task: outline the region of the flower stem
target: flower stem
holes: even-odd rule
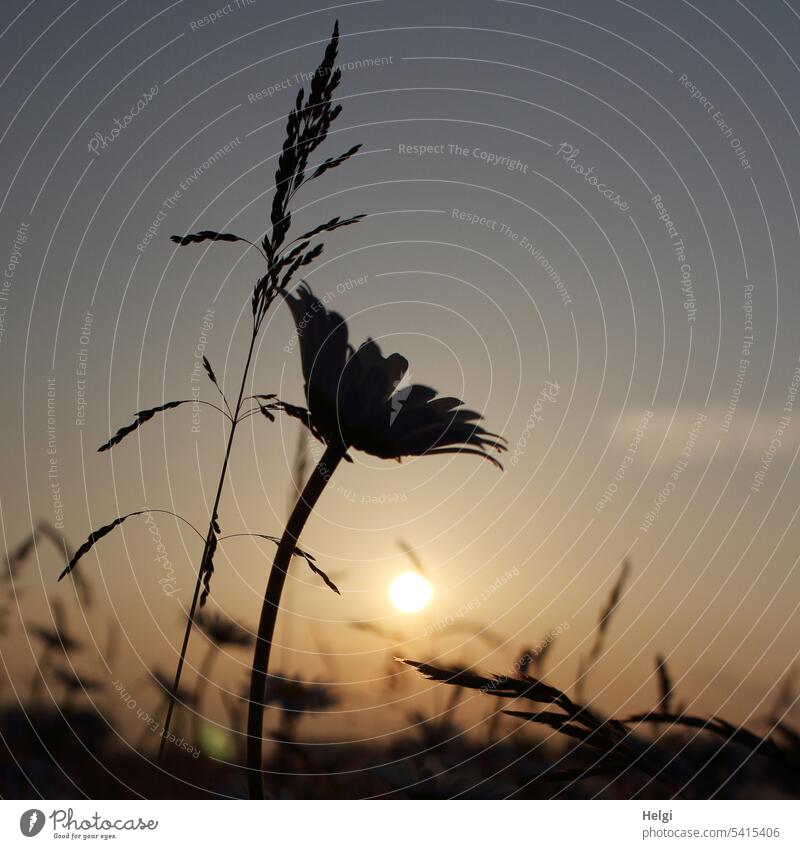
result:
[[[159,760],[161,760],[169,733],[189,640],[194,622],[205,567],[215,533],[215,523],[228,468],[234,438],[244,398],[245,389],[254,352],[258,331],[254,325],[251,337],[247,358],[243,372],[238,398],[235,406],[226,448],[208,528],[203,552],[197,572],[197,576],[174,681],[169,700],[159,748]]]
[[[305,486],[291,514],[277,549],[268,581],[261,613],[254,653],[248,711],[247,750],[248,781],[251,800],[265,798],[262,774],[262,750],[263,716],[270,656],[281,595],[293,553],[305,524],[334,470],[345,454],[341,446],[328,446]]]

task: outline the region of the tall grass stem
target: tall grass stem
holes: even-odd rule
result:
[[[240,415],[258,333],[258,327],[254,325],[237,400],[232,418],[228,439],[211,514],[203,552],[198,568],[192,601],[187,621],[173,685],[171,690],[159,748],[159,761],[163,756],[164,749],[169,735],[176,699],[195,616],[203,578],[203,570],[215,533],[215,523],[226,477],[235,434]]]

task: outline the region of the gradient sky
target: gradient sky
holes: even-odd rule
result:
[[[175,248],[168,236],[204,228],[231,230],[256,240],[264,234],[285,120],[302,75],[315,69],[337,16],[341,26],[342,111],[322,156],[362,143],[362,153],[299,195],[295,222],[304,229],[338,214],[368,213],[364,222],[331,235],[307,282],[349,320],[353,342],[372,336],[410,359],[413,379],[462,398],[510,442],[504,473],[471,457],[424,457],[398,465],[357,454],[338,470],[302,540],[344,590],[339,599],[296,562],[280,625],[280,669],[334,681],[366,727],[400,728],[412,701],[405,691],[394,706],[380,689],[389,649],[506,672],[519,650],[566,621],[549,657],[551,681],[568,688],[623,557],[632,558],[631,580],[588,690],[607,711],[649,707],[654,701],[653,657],[666,655],[682,701],[741,721],[763,713],[798,653],[798,547],[800,400],[792,395],[799,362],[798,77],[800,6],[795,2],[463,2],[241,3],[211,25],[196,24],[221,6],[205,2],[6,2],[2,38],[2,261],[16,264],[3,294],[2,537],[11,549],[39,518],[55,521],[47,445],[54,434],[65,531],[74,545],[118,514],[148,506],[175,509],[203,527],[225,444],[223,426],[206,410],[195,433],[190,410],[179,409],[154,420],[108,455],[94,449],[139,409],[191,395],[195,349],[211,314],[205,353],[232,395],[246,353],[250,290],[261,269],[257,254],[229,244]],[[69,598],[71,620],[103,650],[109,619],[127,635],[117,670],[86,660],[95,675],[140,686],[146,666],[173,667],[202,542],[164,517],[157,520],[180,590],[168,598],[147,527],[134,519],[80,564],[96,585],[98,601],[84,616],[57,577],[62,561],[44,547],[17,583],[23,620],[45,621],[44,596]],[[224,531],[278,534],[287,515],[298,424],[252,419],[241,431],[220,513]],[[227,614],[254,625],[273,549],[237,539],[219,553],[212,598]],[[299,363],[287,310],[275,308],[259,348],[252,389],[302,403]],[[432,606],[411,618],[392,611],[386,586],[409,563],[396,541],[416,547],[436,588]],[[501,648],[455,630],[428,643],[425,628],[449,619],[481,624],[502,636]],[[20,630],[1,644],[13,676],[22,675],[33,655]],[[409,635],[410,645],[394,646],[348,626],[366,620]],[[92,153],[90,141],[109,133],[147,91],[153,97],[115,138]],[[238,687],[249,659],[242,654],[221,667],[225,686]],[[601,194],[576,163],[619,196],[618,204]],[[161,210],[164,219],[146,247],[141,242]],[[54,387],[53,435],[48,433],[49,385]],[[86,367],[85,400],[78,393],[80,360]],[[206,169],[202,164],[232,141],[231,149]]]

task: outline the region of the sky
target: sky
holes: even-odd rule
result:
[[[602,656],[585,688],[608,713],[649,707],[655,699],[654,657],[665,655],[681,699],[697,710],[751,723],[764,714],[796,659],[800,632],[798,554],[800,407],[798,149],[797,54],[800,8],[795,2],[443,2],[368,0],[321,7],[305,2],[19,2],[8,0],[2,34],[2,265],[0,359],[3,369],[1,528],[4,551],[12,550],[40,519],[59,525],[74,547],[117,515],[147,507],[173,510],[205,529],[224,450],[225,424],[211,408],[169,410],[107,454],[94,450],[139,410],[182,397],[218,398],[195,364],[205,353],[227,394],[235,395],[247,350],[250,295],[264,260],[234,243],[176,247],[168,237],[207,228],[235,232],[257,242],[265,233],[287,111],[319,61],[336,19],[341,27],[339,116],[319,157],[362,144],[359,154],[297,195],[294,223],[305,230],[336,215],[367,214],[360,224],[332,233],[305,279],[349,323],[351,342],[371,338],[409,358],[411,379],[462,399],[509,441],[503,472],[470,456],[420,457],[399,464],[358,454],[336,471],[301,539],[343,591],[336,597],[301,562],[294,562],[279,624],[277,668],[334,684],[343,701],[323,733],[351,734],[353,712],[364,730],[401,731],[416,700],[436,698],[428,684],[409,682],[397,696],[384,692],[389,656],[410,654],[507,673],[523,648],[552,640],[547,680],[569,689],[624,558],[631,574]],[[82,610],[69,583],[56,583],[64,561],[44,545],[15,581],[15,627],[0,646],[11,683],[26,680],[36,648],[23,626],[50,619],[46,599],[64,598],[71,623],[91,645],[82,668],[138,692],[148,667],[173,668],[203,543],[185,526],[159,515],[151,524],[132,518],[79,565],[95,586],[95,604]],[[302,427],[295,420],[253,417],[239,431],[219,515],[224,533],[280,534],[294,499],[291,474]],[[274,546],[239,537],[220,546],[210,604],[251,627],[256,623]],[[302,380],[289,312],[276,304],[259,340],[250,389],[302,404]],[[435,590],[430,607],[410,616],[391,607],[387,586],[411,565],[399,542],[415,549]],[[247,652],[231,653],[216,684],[235,691],[247,675]],[[393,642],[351,627],[369,622],[405,638]],[[118,629],[123,647],[112,665],[105,656],[108,634]],[[189,650],[192,675],[203,655],[200,642]],[[321,454],[313,440],[301,442],[311,463]]]

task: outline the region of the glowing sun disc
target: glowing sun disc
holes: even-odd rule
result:
[[[421,610],[429,604],[433,594],[433,586],[417,572],[410,571],[399,575],[392,582],[389,589],[390,600],[398,610],[405,613],[413,613]]]

